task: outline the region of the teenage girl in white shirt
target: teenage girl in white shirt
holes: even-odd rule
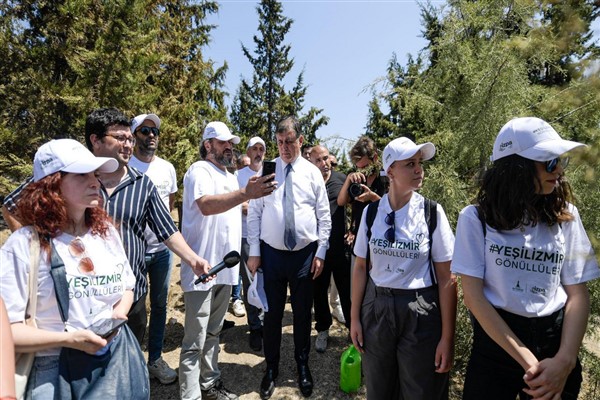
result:
[[[576,208],[571,204],[571,190],[563,175],[568,159],[563,154],[584,144],[563,140],[549,124],[539,118],[516,118],[507,123],[501,130],[495,141],[492,158],[493,164],[484,174],[477,198],[477,206],[471,205],[461,211],[458,221],[452,271],[461,275],[465,303],[473,316],[474,335],[471,356],[467,369],[463,399],[514,400],[517,395],[522,399],[576,399],[581,385],[581,366],[577,357],[586,327],[589,311],[589,297],[586,282],[599,276],[598,265]]]

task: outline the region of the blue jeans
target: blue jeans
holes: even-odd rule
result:
[[[232,292],[231,297],[233,303],[237,300],[241,300],[242,283],[241,274],[238,278],[238,284],[232,286]]]
[[[247,317],[248,325],[250,330],[261,330],[263,325],[262,320],[263,319],[262,310],[250,304],[247,299],[248,289],[251,283],[247,270],[246,264],[249,256],[249,245],[246,238],[242,238],[240,269],[240,274],[243,284],[243,298]]]
[[[35,357],[33,366],[28,379],[25,397],[27,400],[48,399],[54,399],[54,396],[57,392],[59,372],[59,355],[54,356],[49,356]]]
[[[171,265],[172,255],[169,249],[153,253],[148,253],[144,256],[149,278],[150,306],[150,316],[148,346],[148,361],[151,363],[161,357],[166,321],[166,308],[168,297],[168,290],[170,282]]]

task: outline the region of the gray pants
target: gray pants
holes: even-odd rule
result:
[[[440,374],[435,372],[435,352],[441,336],[441,319],[437,287],[414,290],[379,288],[369,278],[361,309],[361,318],[364,344],[363,367],[367,388],[367,397],[374,400],[385,399],[428,400],[448,399],[448,373]]]

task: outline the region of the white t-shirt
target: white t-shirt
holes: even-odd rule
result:
[[[565,306],[567,296],[563,286],[581,283],[600,277],[600,271],[589,240],[580,220],[577,208],[569,204],[568,208],[575,220],[552,226],[541,223],[534,227],[530,226],[500,232],[487,225],[485,239],[475,206],[470,205],[464,208],[459,215],[452,271],[456,273],[483,279],[483,292],[486,298],[493,306],[521,316],[530,317],[547,316]]]
[[[355,255],[362,258],[366,258],[368,246],[372,267],[370,276],[377,287],[404,289],[416,289],[428,287],[433,284],[430,277],[429,252],[431,245],[429,239],[429,232],[424,213],[424,198],[419,193],[413,192],[410,201],[403,207],[395,212],[395,242],[392,243],[385,239],[384,233],[392,226],[385,223],[386,216],[392,211],[387,194],[382,197],[379,203],[376,217],[371,228],[371,239],[367,247],[366,208],[364,209],[354,248]],[[437,209],[437,227],[433,233],[432,261],[437,262],[451,261],[453,255],[454,237],[443,208],[439,203]]]
[[[150,164],[141,161],[132,155],[128,164],[129,166],[134,168],[145,174],[149,177],[156,187],[160,197],[169,211],[170,209],[170,195],[177,192],[177,181],[175,168],[171,163],[157,156],[153,160]],[[147,244],[146,253],[153,253],[167,249],[167,246],[160,242],[150,228],[147,226],[144,233]]]
[[[204,258],[213,266],[222,261],[224,256],[232,250],[241,252],[241,204],[234,207],[222,213],[206,216],[202,214],[196,200],[205,195],[224,194],[239,190],[239,186],[236,176],[220,169],[210,162],[206,161],[198,161],[190,166],[183,179],[184,190],[183,197],[183,203],[182,234],[190,247],[199,255]],[[217,274],[217,278],[207,283],[193,284],[197,278],[190,266],[186,262],[181,262],[181,284],[184,292],[209,289],[215,284],[224,284],[233,285],[238,283],[239,275],[239,264],[234,267],[223,270]]]
[[[62,332],[65,328],[69,331],[85,329],[95,321],[104,318],[111,318],[114,305],[121,299],[125,290],[133,290],[135,278],[125,254],[121,240],[115,228],[111,225],[106,238],[88,233],[80,237],[86,249],[83,257],[87,256],[92,259],[94,266],[94,274],[81,273],[77,268],[82,257],[73,257],[68,250],[69,243],[76,237],[64,233],[51,240],[65,265],[69,292],[69,313],[66,325],[62,321],[57,303],[53,280],[50,274],[51,265],[47,252],[41,252],[39,268],[36,321],[39,329]],[[28,296],[28,280],[30,264],[29,244],[32,232],[31,227],[24,227],[14,232],[2,247],[0,254],[0,292],[5,302],[11,323],[24,321]],[[57,355],[60,351],[59,347],[38,352],[38,355]]]
[[[240,189],[245,188],[250,178],[258,174],[259,172],[252,170],[248,165],[242,169],[238,170],[237,178]],[[247,237],[247,220],[246,222],[247,216],[242,213],[242,237],[245,238]]]

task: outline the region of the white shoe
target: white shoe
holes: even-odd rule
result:
[[[233,314],[237,317],[242,317],[246,315],[244,304],[242,300],[238,299],[233,302],[232,307]]]
[[[177,379],[177,375],[176,371],[169,367],[169,366],[161,357],[151,364],[149,362],[147,366],[149,374],[150,376],[159,380],[161,384],[168,384],[172,383]]]
[[[315,343],[315,348],[317,352],[322,353],[326,351],[329,334],[328,330],[324,331],[318,332],[318,334]]]
[[[346,323],[341,306],[339,305],[337,305],[337,306],[333,308],[331,313],[333,318],[334,318],[340,322],[341,324],[345,324]]]

